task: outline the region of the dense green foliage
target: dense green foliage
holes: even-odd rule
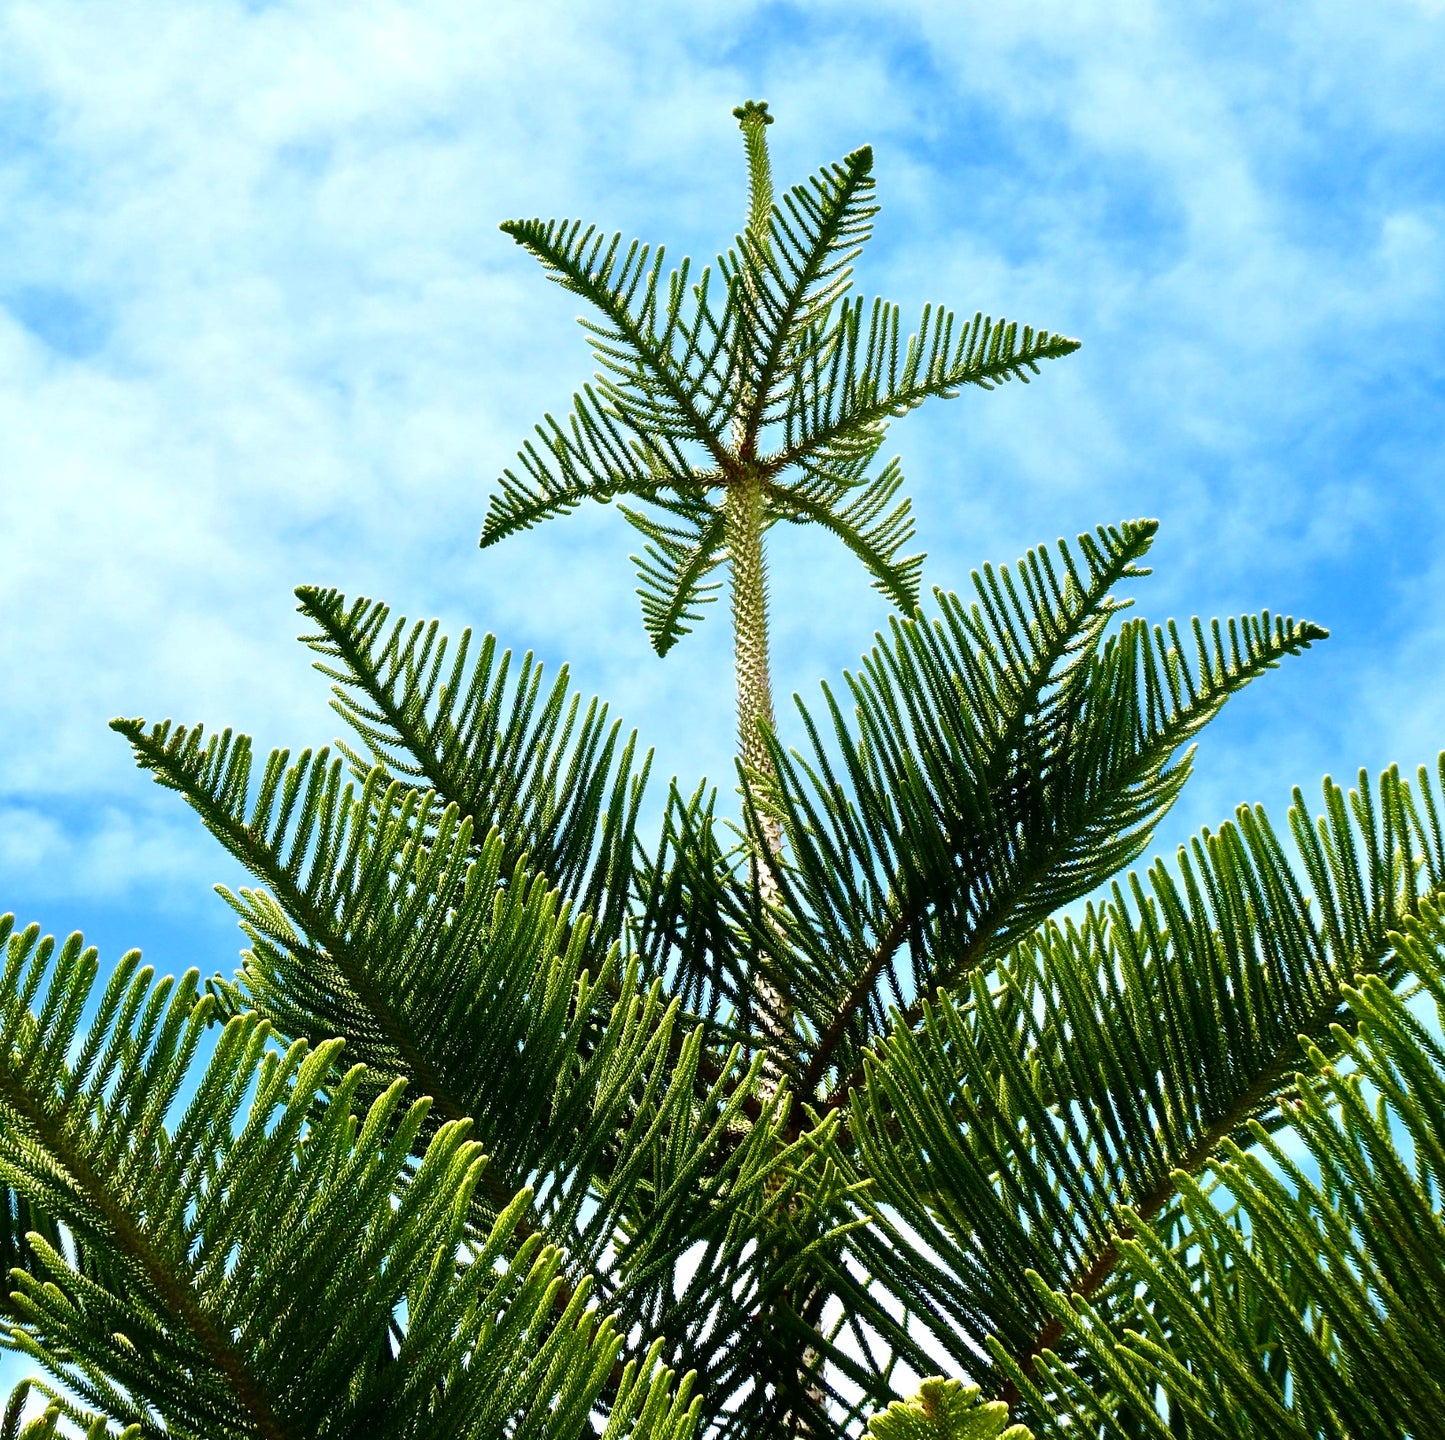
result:
[[[709,786],[649,792],[649,761],[604,708],[500,649],[316,587],[297,591],[307,633],[352,741],[262,760],[232,732],[117,720],[142,769],[181,795],[256,884],[230,894],[248,944],[233,977],[157,979],[131,953],[103,980],[96,952],[0,924],[0,1243],[13,1279],[4,1339],[45,1374],[13,1395],[0,1434],[187,1437],[827,1437],[1429,1436],[1445,1432],[1445,1046],[1445,769],[1325,788],[1318,817],[1297,792],[1284,841],[1254,808],[1141,874],[1128,872],[1190,774],[1192,740],[1237,690],[1324,637],[1319,627],[1273,616],[1156,627],[1123,615],[1157,527],[1129,521],[1035,551],[919,608],[919,567],[897,462],[876,463],[889,420],[928,399],[1019,377],[1076,347],[1051,333],[929,308],[910,338],[893,306],[850,299],[851,267],[873,218],[871,154],[861,149],[774,203],[761,104],[739,109],[752,181],[747,229],[712,273],[665,272],[656,253],[568,222],[504,226],[601,317],[587,322],[602,372],[563,423],[548,419],[493,498],[484,544],[591,500],[631,499],[647,631],[663,653],[696,623],[725,569],[733,587],[742,824],[725,824]],[[855,553],[900,612],[851,676],[797,711],[798,748],[778,741],[767,669],[765,532],[781,520],[823,524]]]

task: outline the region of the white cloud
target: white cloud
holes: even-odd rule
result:
[[[545,284],[495,227],[507,214],[584,214],[705,257],[735,229],[743,179],[728,107],[748,93],[773,100],[776,175],[788,182],[863,140],[876,141],[884,215],[860,284],[913,303],[941,295],[1082,334],[1087,348],[1029,390],[970,396],[897,427],[935,581],[957,585],[976,562],[1130,513],[1161,515],[1160,576],[1141,592],[1147,612],[1354,604],[1321,574],[1369,576],[1406,510],[1417,549],[1441,527],[1434,425],[1389,445],[1392,344],[1438,358],[1441,211],[1409,169],[1433,122],[1418,81],[1443,47],[1437,29],[1408,9],[1314,5],[1299,21],[1217,25],[1153,4],[832,6],[799,16],[770,6],[662,8],[425,5],[100,7],[53,1],[0,6],[0,121],[23,137],[0,163],[0,300],[27,284],[75,297],[104,339],[90,356],[70,359],[0,312],[3,568],[0,790],[39,815],[49,796],[96,794],[120,812],[150,796],[103,721],[116,711],[240,724],[266,744],[318,740],[334,727],[294,634],[290,587],[317,580],[537,648],[661,744],[660,770],[729,778],[732,722],[723,606],[664,664],[646,651],[625,556],[633,541],[616,517],[580,515],[483,555],[474,550],[489,483],[544,409],[560,410],[589,367],[566,295]],[[812,537],[790,537],[773,556],[780,688],[803,688],[855,658],[884,614],[847,558]],[[1375,755],[1377,717],[1341,699],[1406,653],[1421,697],[1441,693],[1428,649],[1389,638],[1380,657],[1347,640],[1347,665],[1306,662],[1271,682],[1309,707],[1290,752],[1304,773],[1350,747]],[[1251,792],[1282,762],[1244,734],[1205,745],[1204,772]],[[1328,191],[1319,125],[1350,128],[1356,196]],[[1419,599],[1442,596],[1445,579],[1417,558],[1402,562]],[[91,832],[66,820],[47,843],[84,851]],[[142,844],[133,865],[137,885],[159,883]]]

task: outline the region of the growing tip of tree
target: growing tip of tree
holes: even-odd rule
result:
[[[758,101],[749,100],[733,109],[732,113],[739,121],[741,126],[745,128],[750,124],[771,125],[776,118],[768,112],[768,102],[764,100]]]

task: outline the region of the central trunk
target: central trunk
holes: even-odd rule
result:
[[[744,358],[736,376],[732,464],[723,504],[730,574],[737,697],[738,743],[749,801],[762,835],[752,863],[768,930],[777,935],[776,925],[766,919],[781,900],[775,865],[782,852],[782,826],[769,797],[759,789],[777,777],[762,731],[774,725],[769,653],[766,576],[763,541],[766,518],[766,474],[755,464],[757,381]],[[772,120],[765,103],[749,102],[734,112],[741,124],[748,156],[750,199],[747,232],[751,256],[745,254],[741,276],[750,329],[758,325],[761,276],[753,267],[768,254],[773,216],[773,194],[765,128]],[[793,1034],[793,1014],[788,995],[768,975],[759,956],[750,976],[750,998],[765,1051],[760,1086],[764,1099],[774,1099],[787,1074]],[[817,1379],[819,1350],[805,1343],[778,1398],[788,1405],[782,1421],[782,1432],[799,1440],[812,1440],[818,1434],[806,1411],[826,1412],[826,1397]],[[805,1285],[800,1293],[784,1296],[784,1303],[813,1330],[821,1297],[815,1285]],[[807,1396],[804,1414],[796,1407],[799,1389]]]
[[[776,773],[761,727],[773,728],[774,718],[769,660],[766,570],[763,550],[764,492],[762,476],[745,470],[727,491],[725,519],[730,564],[737,698],[738,743],[751,807],[758,819],[762,842],[753,859],[759,897],[766,912],[779,904],[781,897],[773,864],[782,847],[782,826],[766,794],[759,792],[758,782],[774,780]],[[759,1087],[764,1099],[773,1100],[786,1074],[793,1021],[790,1000],[757,963],[751,975],[751,999],[766,1052]],[[819,1354],[812,1346],[804,1346],[796,1374],[812,1406],[824,1409],[825,1397],[814,1376]],[[807,1416],[791,1411],[783,1417],[783,1432],[803,1440],[812,1440],[816,1433]],[[818,1294],[805,1292],[788,1301],[801,1316],[816,1308]]]
[[[749,776],[749,799],[761,825],[764,846],[755,858],[758,889],[765,908],[778,904],[779,891],[773,863],[781,848],[782,828],[765,797],[759,794],[753,780],[773,778],[775,771],[763,737],[762,725],[774,726],[769,656],[766,571],[763,552],[764,496],[762,476],[746,472],[727,490],[725,519],[730,565],[734,638],[739,755]],[[768,1098],[775,1094],[785,1069],[791,1010],[786,998],[760,971],[754,971],[753,996],[768,1051],[762,1078]]]

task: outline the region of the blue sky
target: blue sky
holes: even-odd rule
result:
[[[708,260],[741,224],[745,180],[731,106],[750,96],[771,101],[775,174],[788,184],[863,142],[874,144],[882,212],[857,285],[915,308],[936,299],[1080,336],[1085,348],[1034,383],[931,407],[894,427],[934,585],[963,586],[973,565],[1117,519],[1152,514],[1163,523],[1139,609],[1156,619],[1272,608],[1326,624],[1332,640],[1258,684],[1201,741],[1196,779],[1157,838],[1162,848],[1256,800],[1282,815],[1292,785],[1432,759],[1445,742],[1445,144],[1445,7],[1440,0],[1305,0],[1289,5],[1038,2],[1033,4],[463,3],[0,2],[0,907],[60,933],[82,927],[108,958],[136,945],[161,969],[230,970],[239,938],[211,883],[241,878],[184,807],[141,775],[105,722],[117,713],[236,726],[265,746],[326,742],[337,728],[296,632],[292,587],[320,582],[498,636],[602,695],[657,749],[660,775],[730,777],[733,725],[727,627],[721,608],[664,663],[651,656],[638,618],[627,528],[615,513],[585,512],[484,553],[475,548],[491,484],[544,410],[560,411],[592,367],[564,296],[496,228],[505,217],[575,214]],[[823,538],[799,533],[772,550],[776,679],[784,696],[852,665],[886,612],[853,563]]]
[[[0,842],[0,906],[61,933],[79,926],[110,955],[136,944],[161,968],[231,969],[239,937],[210,884],[240,877],[182,805],[141,776],[105,722],[117,713],[233,726],[270,745],[326,742],[337,728],[297,634],[292,587],[323,582],[533,650],[638,727],[661,775],[730,777],[733,724],[724,609],[662,662],[645,645],[627,555],[635,540],[615,512],[586,511],[484,553],[475,548],[491,484],[544,410],[560,411],[592,366],[567,297],[496,229],[505,217],[578,215],[708,261],[741,224],[745,176],[731,106],[750,96],[770,100],[775,175],[789,184],[864,141],[874,144],[882,213],[857,284],[915,309],[934,299],[1080,336],[1085,348],[1034,383],[936,405],[894,426],[934,585],[963,586],[972,567],[1104,522],[1150,514],[1163,523],[1139,610],[1156,619],[1272,609],[1325,623],[1334,638],[1256,686],[1202,739],[1196,779],[1158,839],[1163,847],[1255,800],[1282,814],[1291,785],[1431,759],[1445,742],[1445,444],[1444,7],[1436,0],[1258,6],[1127,3],[541,4],[102,3],[0,3]],[[798,533],[772,550],[777,685],[807,693],[855,661],[886,614],[857,567],[824,538]]]

